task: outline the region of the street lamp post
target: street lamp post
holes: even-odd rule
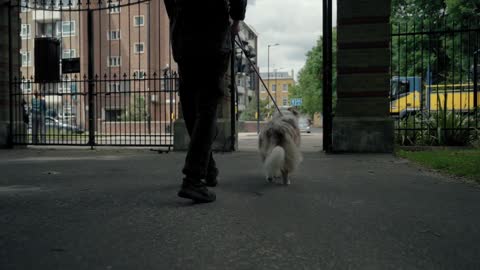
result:
[[[268,45],[267,56],[267,75],[268,87],[270,87],[271,83],[270,81],[269,64],[269,58],[270,52],[269,54],[270,48],[271,47],[273,47],[281,45],[278,43],[274,43],[276,44],[270,44]],[[267,89],[269,90],[271,89]]]

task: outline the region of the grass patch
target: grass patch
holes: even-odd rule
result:
[[[400,150],[396,153],[401,157],[406,158],[427,167],[456,176],[465,177],[475,180],[478,183],[480,183],[480,149],[471,149],[467,150],[446,150],[424,151],[413,152],[411,151]]]

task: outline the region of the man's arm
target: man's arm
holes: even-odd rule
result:
[[[248,0],[229,0],[230,4],[230,16],[233,20],[232,29],[233,34],[237,34],[240,31],[239,22],[240,21],[244,20],[246,11],[247,1]]]

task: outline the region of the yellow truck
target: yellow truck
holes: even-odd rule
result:
[[[457,84],[423,84],[420,76],[405,77],[397,76],[392,78],[391,82],[390,103],[390,114],[395,117],[403,118],[409,115],[415,114],[421,111],[434,111],[443,110],[454,111],[460,113],[473,113],[480,103],[480,90],[478,89],[475,91],[473,82]]]

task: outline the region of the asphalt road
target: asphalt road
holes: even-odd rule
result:
[[[258,155],[254,152],[241,152],[216,155],[221,172],[220,184],[216,189],[218,200],[213,204],[194,205],[176,196],[181,177],[180,170],[184,157],[182,153],[159,154],[143,150],[28,150],[0,151],[0,269],[251,269],[480,269],[480,194],[478,188],[424,170],[388,155],[343,155],[331,156],[313,152],[306,152],[304,162],[292,178],[292,185],[288,187],[266,183],[261,173]]]

